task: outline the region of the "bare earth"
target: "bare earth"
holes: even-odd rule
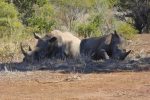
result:
[[[33,71],[19,72],[3,71],[1,72],[0,73],[0,100],[150,100],[150,71],[132,72],[133,71],[127,72],[128,71],[121,72],[117,72],[103,73],[105,72],[97,73],[91,73],[87,74],[81,73],[69,73],[65,74],[56,72],[48,71]],[[132,45],[129,47],[134,49],[134,54],[143,53],[141,52],[146,52],[146,54],[150,54],[150,35],[139,35],[139,36],[135,38],[137,43],[137,45]]]
[[[150,98],[150,72],[141,72],[137,73],[133,72],[115,73],[91,74],[66,74],[52,73],[47,71],[43,72],[37,72],[29,72],[21,73],[17,72],[13,73],[2,73],[0,77],[0,96],[1,100],[149,100]]]

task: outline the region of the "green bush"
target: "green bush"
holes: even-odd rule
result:
[[[29,26],[37,30],[36,31],[36,32],[40,32],[44,33],[42,32],[47,32],[51,31],[53,27],[55,24],[55,19],[54,21],[53,16],[54,14],[52,5],[48,4],[46,4],[41,7],[37,6],[39,5],[34,5],[33,9],[34,9],[35,12],[34,12],[32,17],[28,19]]]
[[[87,37],[96,36],[100,33],[99,32],[94,24],[80,24],[78,27],[77,32],[79,36],[86,38]]]
[[[138,33],[138,30],[137,30],[131,25],[125,22],[117,22],[117,26],[116,24],[117,27],[116,28],[119,33],[123,35],[126,39],[130,39],[133,38],[136,33]]]
[[[0,13],[0,17],[6,17],[15,18],[16,17],[18,13],[15,7],[14,6],[14,5],[6,3],[7,2],[1,1],[0,4],[0,9],[1,9]]]
[[[5,37],[9,37],[13,34],[19,33],[23,30],[23,26],[19,19],[18,18],[18,13],[16,9],[13,4],[9,4],[3,1],[1,1],[0,4],[0,10],[1,8],[0,13],[0,38]]]
[[[101,35],[100,27],[102,24],[101,16],[99,15],[93,15],[95,16],[91,16],[86,23],[82,24],[84,23],[79,24],[77,27],[77,31],[78,35],[86,38],[87,37],[97,36]]]

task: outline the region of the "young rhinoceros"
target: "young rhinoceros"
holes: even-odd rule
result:
[[[36,45],[34,50],[28,52],[28,53],[24,51],[23,47],[22,46],[21,44],[21,50],[24,55],[24,57],[23,61],[28,61],[28,62],[36,60],[38,60],[42,59],[46,57],[51,58],[51,57],[62,58],[62,59],[66,57],[75,58],[79,56],[80,54],[80,44],[81,40],[80,39],[76,37],[72,34],[68,32],[62,32],[58,30],[55,30],[50,33],[45,35],[44,37],[40,37],[40,36],[34,33],[34,36],[37,40],[38,38],[38,41]]]
[[[124,47],[122,47],[124,43],[123,38],[118,35],[116,31],[113,31],[115,32],[107,35],[105,35],[101,37],[95,37],[84,39],[81,41],[80,48],[80,53],[84,55],[84,54],[89,56],[93,59],[95,60],[104,59],[108,59],[112,58],[110,59],[124,60],[126,57],[131,51],[131,50],[127,52],[126,51],[126,50],[122,48]]]

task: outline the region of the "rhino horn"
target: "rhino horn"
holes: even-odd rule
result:
[[[37,39],[41,39],[41,36],[36,33],[33,33],[35,38]]]
[[[123,60],[128,56],[131,51],[130,49],[129,51],[123,54],[122,59]]]
[[[20,43],[21,51],[25,57],[26,56],[28,55],[27,51],[26,53],[25,50],[24,51],[22,43]]]

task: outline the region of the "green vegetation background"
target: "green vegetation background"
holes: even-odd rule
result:
[[[58,29],[62,31],[69,31],[76,35],[77,36],[85,38],[87,37],[96,36],[100,36],[106,34],[107,34],[116,30],[128,39],[132,38],[138,31],[133,25],[128,23],[129,22],[131,22],[131,18],[126,22],[117,18],[115,14],[116,12],[116,5],[120,3],[121,0],[0,0],[0,57],[7,59],[7,57],[11,59],[14,57],[15,53],[19,53],[20,52],[19,47],[20,42],[25,41],[31,41],[33,37],[31,33],[35,32],[43,34],[50,32],[51,30]]]

